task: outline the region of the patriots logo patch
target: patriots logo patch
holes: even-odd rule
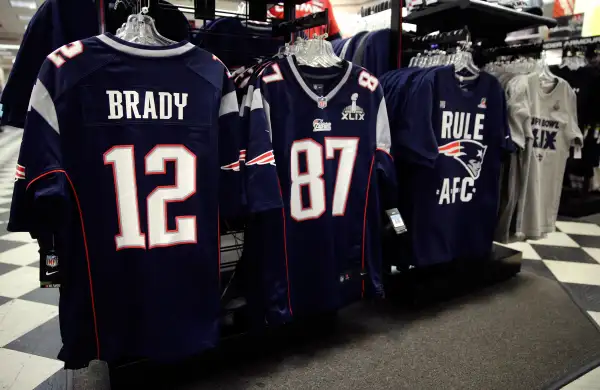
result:
[[[439,147],[439,153],[449,157],[452,157],[462,165],[473,179],[478,179],[480,175],[484,158],[487,148],[487,146],[475,140],[460,140],[448,143]]]
[[[20,180],[25,180],[25,167],[19,164],[17,164],[15,176],[15,181]]]

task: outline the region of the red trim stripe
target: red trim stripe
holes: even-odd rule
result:
[[[393,160],[395,159],[393,157],[388,150],[380,148],[376,148],[377,151],[380,151],[386,154]]]
[[[373,166],[374,164],[375,156],[373,156],[371,162],[369,171],[368,182],[366,190],[366,195],[364,213],[363,222],[362,245],[362,256],[361,265],[363,272],[365,269],[365,248],[366,228],[367,216],[369,193]],[[362,296],[364,299],[365,289],[365,282],[363,277],[362,284]]]
[[[286,269],[287,288],[288,304],[291,316],[293,316],[293,313],[291,301],[291,292],[289,274],[288,254],[287,247],[287,239],[286,224],[285,207],[281,207],[282,214],[283,228],[284,250]],[[278,184],[281,198],[283,199],[283,195],[280,183],[278,179]]]
[[[93,286],[89,253],[82,210],[78,196],[73,183],[65,170],[61,169],[56,169],[43,173],[30,181],[26,188],[28,189],[36,181],[48,175],[55,173],[63,173],[67,179],[71,187],[77,206],[79,212],[83,238],[84,242],[84,246],[87,265],[91,301],[93,318],[97,353],[97,359],[100,360],[100,345],[97,321],[97,315],[95,305],[94,291]]]

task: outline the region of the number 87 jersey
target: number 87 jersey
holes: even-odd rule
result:
[[[263,280],[260,297],[255,297],[263,305],[268,321],[284,322],[295,316],[335,310],[359,299],[365,294],[382,296],[379,230],[379,180],[395,181],[393,162],[389,153],[391,140],[385,101],[377,79],[362,68],[345,61],[341,67],[323,68],[305,68],[298,65],[292,56],[266,67],[248,92],[244,113],[247,125],[247,147],[245,153],[245,184],[247,201],[251,212],[261,212],[282,201],[284,209],[276,215],[272,212],[264,213],[255,223],[261,228],[246,236],[246,255],[260,267]]]

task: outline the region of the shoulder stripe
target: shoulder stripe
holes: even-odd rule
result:
[[[38,79],[32,90],[28,111],[31,111],[32,108],[44,119],[53,130],[60,134],[60,132],[55,105],[48,91],[41,81]]]
[[[221,98],[221,101],[219,113],[219,117],[232,113],[236,113],[239,114],[239,108],[237,100],[237,96],[235,91],[233,91],[228,93]]]

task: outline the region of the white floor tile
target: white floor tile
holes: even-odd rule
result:
[[[4,274],[0,276],[0,296],[11,298],[17,298],[39,287],[39,269],[32,267],[21,267]],[[0,309],[4,306],[0,306]]]
[[[10,211],[10,208],[0,207],[0,213],[2,213]]]
[[[538,254],[529,243],[525,242],[513,242],[515,243],[501,244],[502,245],[520,251],[523,253],[523,258],[525,259],[536,260],[541,260],[541,258]]]
[[[32,390],[49,377],[62,368],[63,363],[59,361],[6,349],[0,349],[0,360],[2,363],[0,366],[0,389],[5,390]]]
[[[0,347],[4,346],[48,321],[58,314],[58,307],[56,306],[16,299],[14,299],[0,306]],[[0,363],[0,372],[2,365]],[[0,362],[4,362],[1,358]]]
[[[588,313],[594,320],[599,326],[600,324],[600,312],[588,311]]]
[[[548,260],[544,260],[545,265],[550,269],[557,279],[561,282],[594,285],[600,285],[600,265],[592,264],[558,261]]]
[[[566,386],[561,389],[564,390],[596,390],[600,389],[600,367],[590,371],[581,377],[572,382]]]
[[[37,259],[39,259],[39,247],[37,243],[29,243],[0,253],[0,262],[5,263],[17,265],[27,265],[33,263]]]
[[[0,235],[0,239],[5,240],[21,242],[26,243],[35,243],[38,242],[34,239],[32,239],[30,234],[28,233],[18,232],[14,232],[1,236]]]
[[[561,232],[552,232],[548,233],[547,237],[542,239],[536,240],[529,240],[526,242],[533,244],[554,246],[575,247],[579,247],[579,244],[572,239],[566,234]]]
[[[583,247],[582,249],[599,263],[600,263],[600,248],[587,248]]]
[[[585,235],[589,235],[600,236],[600,226],[592,223],[571,222],[560,221],[556,222],[556,226],[561,232],[569,234]]]
[[[13,193],[13,188],[1,188],[0,191],[0,197],[12,197]]]
[[[11,200],[12,202],[12,197],[0,197],[0,205],[6,205],[10,206]]]

